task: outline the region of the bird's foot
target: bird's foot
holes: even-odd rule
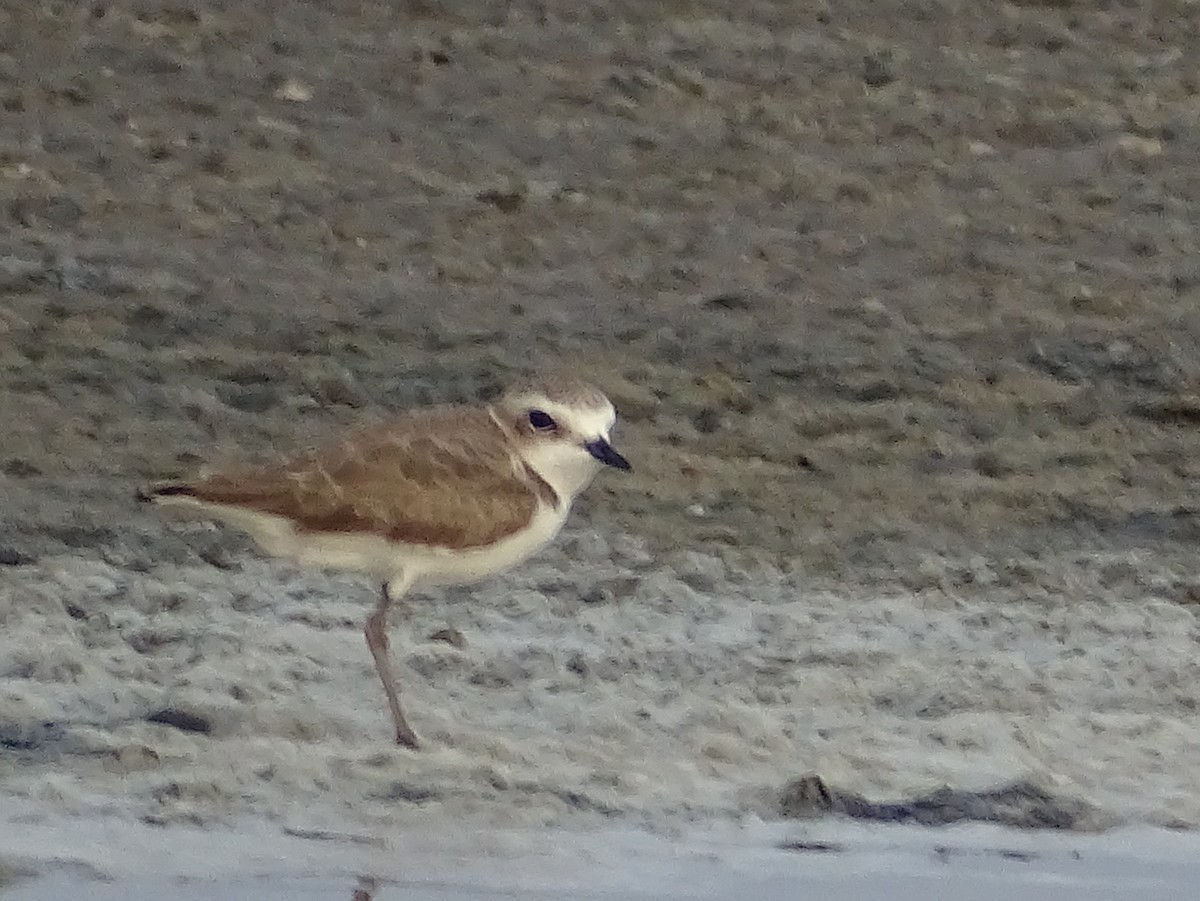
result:
[[[406,725],[397,728],[395,741],[398,746],[414,750],[420,749],[420,742],[416,734]]]

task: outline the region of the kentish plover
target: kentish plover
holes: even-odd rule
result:
[[[273,464],[206,473],[192,480],[158,484],[140,493],[142,498],[236,526],[250,535],[266,552],[313,565],[362,571],[382,584],[379,602],[365,623],[365,635],[393,717],[397,743],[415,749],[419,740],[406,721],[389,659],[386,620],[390,604],[412,588],[467,583],[516,565],[548,544],[562,528],[574,499],[604,465],[627,471],[631,464],[609,444],[616,412],[605,394],[581,382],[544,381],[517,387],[486,406],[446,406],[412,410],[324,447],[298,453]]]

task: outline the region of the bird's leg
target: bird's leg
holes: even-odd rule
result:
[[[387,614],[393,600],[387,583],[383,583],[379,601],[376,608],[366,621],[365,630],[366,640],[374,660],[376,669],[384,688],[395,727],[397,744],[415,750],[419,745],[418,738],[408,724],[400,704],[398,687],[391,668],[388,651],[389,645],[387,634]]]

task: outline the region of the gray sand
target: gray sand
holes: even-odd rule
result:
[[[1074,840],[1111,827],[1193,829],[1200,821],[1200,568],[1195,561],[1200,377],[1200,115],[1191,61],[1200,55],[1194,4],[755,3],[466,3],[13,4],[0,12],[0,882],[63,861],[152,888],[197,836],[228,836],[248,849],[226,890],[264,873],[316,896],[323,872],[259,857],[282,840],[323,848],[329,833],[390,850],[411,835],[467,828],[498,836],[592,836],[604,854],[626,854],[625,834],[671,836],[803,815],[822,825],[957,821],[1057,826]],[[132,503],[134,486],[215,459],[261,456],[406,405],[477,398],[533,368],[568,365],[607,387],[623,415],[618,437],[637,471],[593,486],[562,542],[527,566],[476,588],[414,597],[393,631],[423,753],[395,750],[360,629],[374,589],[356,578],[261,560],[238,536],[166,520]],[[167,844],[155,859],[119,852],[123,839],[153,834]],[[1151,881],[1181,848],[1155,833]],[[896,862],[874,847],[810,860]],[[645,895],[668,886],[657,863],[646,871]],[[964,880],[996,862],[965,853]],[[448,627],[463,633],[463,648],[429,637]],[[542,872],[514,850],[517,871]]]

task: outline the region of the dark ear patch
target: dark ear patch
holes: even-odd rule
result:
[[[522,412],[511,416],[509,420],[511,422],[513,431],[524,437],[531,437],[540,433],[532,426],[526,414]]]

